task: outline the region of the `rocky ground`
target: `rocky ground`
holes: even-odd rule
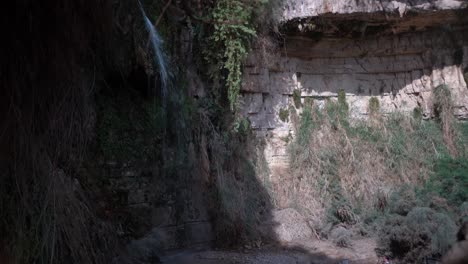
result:
[[[352,248],[341,248],[336,246],[330,242],[319,240],[312,240],[296,241],[283,247],[265,246],[253,249],[244,249],[228,251],[222,250],[192,251],[180,251],[171,253],[162,258],[162,263],[181,264],[215,264],[219,263],[234,264],[304,264],[322,263],[324,264],[331,263],[360,263],[364,264],[369,263],[378,263],[377,257],[373,249],[375,248],[375,241],[371,239],[362,239],[354,242]]]

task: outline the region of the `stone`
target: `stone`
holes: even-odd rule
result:
[[[424,11],[445,10],[458,9],[466,7],[466,2],[462,0],[439,0],[435,1],[431,0],[412,1],[406,0],[384,0],[380,1],[370,0],[353,1],[345,0],[306,0],[302,1],[292,0],[285,1],[285,6],[283,14],[283,20],[290,20],[296,18],[310,17],[328,13],[340,14],[359,13],[369,13],[383,11],[390,13],[395,13],[402,16],[411,11],[419,12]]]
[[[252,127],[260,141],[266,143],[263,149],[268,168],[272,197],[279,208],[291,206],[291,190],[295,188],[289,167],[289,142],[293,140],[302,109],[296,109],[294,114],[290,111],[289,120],[283,121],[279,119],[279,112],[292,107],[294,90],[300,90],[302,99],[313,98],[315,105],[323,108],[327,100],[336,100],[340,90],[344,90],[351,117],[355,119],[364,119],[369,117],[368,105],[371,97],[379,99],[381,114],[396,112],[411,114],[415,108],[421,108],[423,119],[433,118],[433,89],[444,83],[451,89],[454,113],[458,119],[468,119],[468,91],[465,77],[468,71],[468,42],[465,37],[468,33],[468,2],[459,0],[362,0],[358,1],[338,0],[286,0],[280,30],[284,37],[282,52],[273,54],[269,65],[259,64],[260,51],[254,51],[248,56],[241,93],[245,99],[240,111],[251,120]]]
[[[281,243],[288,243],[305,239],[312,238],[312,231],[303,217],[299,212],[292,208],[287,208],[287,209],[272,211],[272,219],[267,222],[263,224],[262,228],[265,232],[264,235],[269,238]]]

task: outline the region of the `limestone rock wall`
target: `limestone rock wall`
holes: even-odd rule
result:
[[[212,230],[206,204],[206,188],[200,177],[195,173],[178,178],[173,175],[166,175],[161,168],[139,164],[115,162],[106,162],[104,174],[108,182],[108,187],[111,191],[114,205],[120,210],[112,213],[125,218],[125,224],[119,232],[123,236],[131,236],[138,235],[138,239],[143,236],[147,239],[143,241],[156,250],[163,250],[177,249],[185,247],[204,247],[210,245],[213,239]]]
[[[467,3],[463,0],[360,0],[356,1],[342,0],[305,0],[301,1],[295,0],[286,0],[285,7],[283,14],[283,20],[289,20],[304,17],[310,17],[328,13],[350,14],[351,13],[370,13],[383,11],[388,12],[397,12],[402,15],[410,11],[444,10],[459,9],[465,7]]]
[[[269,61],[268,65],[259,65],[260,52],[253,52],[246,64],[242,89],[242,113],[250,119],[252,127],[259,137],[266,139],[265,157],[270,171],[269,182],[279,207],[286,207],[290,202],[285,190],[295,186],[283,186],[290,175],[289,170],[288,143],[294,136],[294,112],[300,113],[301,109],[295,106],[294,97],[300,96],[302,103],[310,97],[321,106],[328,99],[336,100],[339,90],[344,90],[352,118],[365,118],[368,114],[368,103],[371,96],[379,99],[382,113],[403,112],[411,113],[415,108],[422,109],[424,119],[433,117],[433,89],[440,85],[447,85],[451,89],[454,105],[454,115],[460,119],[468,119],[468,90],[465,78],[468,70],[468,32],[464,10],[456,10],[466,5],[465,1],[321,1],[290,1],[285,10],[284,43],[279,54]],[[403,6],[405,11],[386,16],[379,11],[386,10],[393,6]],[[417,10],[422,13],[405,14]],[[329,12],[338,14],[320,14]],[[291,8],[291,2],[296,6]]]

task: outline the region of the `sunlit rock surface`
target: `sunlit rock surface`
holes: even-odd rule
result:
[[[459,119],[468,119],[468,92],[466,80],[468,69],[468,17],[466,1],[447,0],[429,1],[420,0],[410,1],[371,1],[291,0],[286,3],[280,28],[282,46],[265,62],[260,51],[252,52],[244,69],[242,113],[249,118],[258,136],[266,141],[264,154],[270,173],[266,183],[270,188],[279,208],[287,208],[292,200],[291,194],[295,189],[289,167],[288,145],[294,136],[294,118],[303,110],[294,103],[294,97],[299,97],[303,104],[308,98],[313,98],[316,105],[323,106],[327,99],[336,100],[340,90],[345,91],[351,117],[360,119],[368,117],[368,100],[373,96],[379,99],[381,113],[386,114],[394,112],[412,113],[416,108],[421,110],[424,118],[433,118],[433,90],[440,85],[447,85],[451,90],[455,116]]]
[[[466,7],[466,1],[460,0],[392,0],[359,0],[355,1],[343,0],[286,0],[285,9],[283,14],[285,20],[295,19],[301,17],[308,17],[315,16],[327,13],[344,14],[357,13],[390,12],[397,12],[402,15],[412,11],[418,12],[423,11],[451,10]]]

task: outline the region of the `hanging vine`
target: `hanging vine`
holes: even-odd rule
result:
[[[214,31],[209,40],[212,48],[205,51],[205,59],[216,67],[210,74],[215,81],[225,81],[225,85],[228,91],[228,97],[231,111],[235,111],[237,107],[242,77],[242,64],[248,53],[252,39],[256,36],[256,31],[252,22],[254,5],[246,3],[240,0],[219,0],[213,9],[211,14],[214,25]]]

